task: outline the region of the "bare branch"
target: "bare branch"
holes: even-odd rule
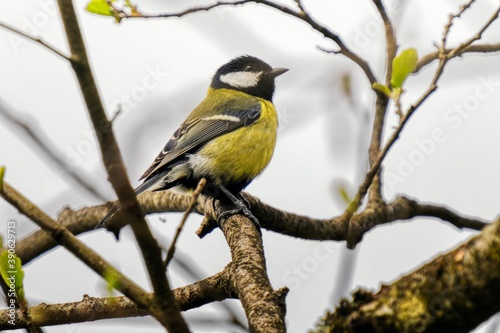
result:
[[[440,219],[451,223],[455,226],[462,229],[465,228],[476,230],[482,230],[485,226],[485,222],[460,216],[455,212],[446,207],[440,206],[431,205],[419,203],[415,205],[415,212],[416,216],[424,216],[435,217]]]
[[[377,226],[401,220],[410,220],[419,216],[436,217],[459,228],[469,228],[479,231],[489,223],[481,219],[464,217],[446,207],[430,204],[423,204],[405,197],[398,197],[389,204],[381,203],[377,205],[371,205],[352,217],[348,233],[344,228],[342,215],[331,219],[316,219],[281,211],[263,203],[258,199],[245,193],[246,198],[252,206],[252,211],[259,220],[263,228],[282,234],[294,237],[313,240],[322,240],[347,241],[348,248],[353,248],[361,241],[364,234]]]
[[[271,285],[267,273],[261,235],[251,220],[242,215],[233,215],[220,221],[220,227],[230,248],[232,261],[229,265],[231,284],[234,288],[234,292],[240,300],[245,311],[249,324],[250,332],[261,333],[272,332],[281,333],[286,331],[285,318],[285,298],[289,288],[285,288],[274,291]],[[208,201],[205,210],[205,215],[219,217],[221,213],[228,210],[218,200],[216,203],[217,209],[214,213],[212,202]]]
[[[448,57],[452,58],[457,56],[457,54],[459,54],[465,49],[470,46],[476,41],[480,39],[485,31],[490,27],[493,22],[497,20],[500,12],[500,6],[499,6],[489,19],[483,26],[475,35],[447,53]],[[444,49],[444,45],[443,43],[443,47]]]
[[[457,249],[436,259],[389,286],[384,286],[381,291],[374,295],[368,292],[359,291],[354,293],[354,303],[346,303],[332,315],[326,317],[327,324],[333,321],[338,325],[342,321],[347,320],[351,323],[359,323],[356,318],[368,321],[369,325],[375,323],[368,318],[380,318],[377,322],[386,325],[397,325],[397,319],[402,317],[393,314],[408,310],[412,312],[419,309],[417,302],[410,307],[401,306],[411,300],[419,300],[428,305],[423,308],[431,314],[438,314],[436,321],[426,320],[431,325],[446,325],[447,331],[462,332],[452,328],[464,323],[456,321],[456,313],[465,310],[468,314],[460,317],[466,318],[469,329],[486,319],[500,309],[496,294],[490,292],[499,288],[498,284],[500,273],[497,259],[500,254],[500,221],[487,228],[479,235]],[[48,305],[42,304],[29,308],[33,325],[44,326],[91,321],[110,318],[120,318],[146,315],[146,313],[125,297],[95,298],[85,296],[81,302]],[[231,287],[231,263],[220,273],[191,285],[173,290],[174,294],[183,311],[216,301],[235,297]],[[0,315],[0,329],[11,329],[9,314],[9,310],[1,310]],[[26,327],[27,323],[22,313],[16,310],[16,328]],[[447,316],[438,315],[444,306],[449,314],[453,314],[452,319]],[[405,324],[412,325],[417,322],[405,317]],[[471,315],[471,303],[476,305]],[[375,311],[384,305],[384,311]],[[422,317],[417,316],[420,325]],[[255,228],[249,223],[248,228]],[[460,286],[455,282],[460,280]],[[416,292],[419,297],[413,297]],[[353,307],[347,305],[356,303]],[[372,311],[376,313],[367,314]]]
[[[422,95],[406,112],[401,120],[399,125],[391,135],[368,172],[367,172],[363,181],[360,185],[356,194],[352,202],[344,213],[344,221],[348,221],[360,206],[374,179],[379,172],[380,167],[388,152],[392,148],[393,144],[397,141],[403,129],[413,114],[420,106],[437,88],[437,83],[443,72],[446,60],[442,59],[439,64],[432,81],[427,90]]]
[[[108,206],[103,205],[93,207],[85,208],[75,211],[66,208],[59,213],[58,222],[76,235],[89,231],[93,231],[96,224],[106,215],[109,210]],[[168,191],[160,192],[147,192],[142,194],[138,198],[142,208],[146,213],[173,212],[182,212],[186,210],[189,205],[190,200],[190,196],[180,194]],[[35,232],[18,242],[16,250],[24,265],[38,256],[48,251],[58,245],[55,241],[43,231],[41,230]],[[198,203],[194,210],[197,212],[201,212],[204,205],[204,197],[198,198]]]
[[[263,203],[258,199],[245,192],[245,196],[252,206],[252,211],[265,229],[291,236],[305,239],[320,240],[336,240],[341,241],[347,239],[347,233],[342,229],[341,216],[330,219],[317,219],[285,212]],[[435,205],[421,204],[427,207],[418,212],[419,203],[403,197],[398,197],[391,203],[386,205],[382,203],[374,207],[382,207],[382,210],[374,208],[355,214],[351,222],[351,229],[363,234],[379,225],[400,220],[406,220],[421,216],[438,217],[460,228],[467,227],[478,231],[488,223],[480,219],[465,218],[456,213],[447,215],[442,212],[450,209]],[[138,197],[144,213],[171,212],[184,212],[190,205],[190,196],[169,191],[147,192]],[[67,209],[61,212],[58,218],[58,223],[77,235],[88,231],[92,231],[96,223],[102,219],[108,212],[108,206],[96,206],[73,211]],[[57,245],[44,231],[38,231],[18,241],[16,249],[17,254],[25,264]],[[195,211],[201,213],[206,204],[206,198],[200,197]],[[357,224],[363,225],[358,229]],[[437,208],[433,212],[432,207]],[[436,211],[436,215],[431,214]]]
[[[144,18],[148,19],[161,18],[181,17],[198,12],[209,11],[212,9],[223,6],[235,6],[247,3],[252,1],[246,0],[241,0],[239,1],[218,1],[212,4],[205,6],[199,6],[187,9],[179,12],[173,13],[151,14],[140,13],[136,13],[130,14],[122,10],[117,7],[111,2],[109,2],[110,6],[119,20],[123,19]]]
[[[197,281],[201,280],[207,274],[204,274],[202,269],[193,261],[183,255],[182,252],[177,252],[173,259],[173,264],[182,272],[191,278],[192,280]],[[248,326],[242,322],[239,312],[234,309],[239,306],[235,305],[237,304],[226,302],[220,302],[216,304],[223,309],[228,315],[227,320],[234,325],[248,331]],[[182,303],[180,303],[181,309],[183,309]],[[179,299],[176,295],[176,299],[179,300]],[[174,289],[174,293],[177,291]]]
[[[299,19],[305,22],[324,36],[337,44],[340,49],[339,52],[357,64],[364,72],[371,84],[377,82],[377,80],[367,61],[366,61],[349,49],[340,36],[319,23],[307,12],[305,10],[301,2],[296,2],[300,8],[298,12],[286,6],[267,0],[241,0],[239,1],[219,1],[210,5],[190,8],[179,12],[173,13],[153,14],[135,13],[132,15],[128,14],[116,9],[120,19],[147,18],[157,18],[180,17],[202,11],[208,11],[215,8],[223,6],[234,6],[252,3],[262,4],[275,9],[283,13]]]
[[[375,113],[368,154],[370,166],[373,166],[380,152],[382,136],[384,128],[385,118],[388,106],[389,100],[385,94],[377,93],[376,98]],[[398,46],[394,29],[381,0],[373,0],[374,3],[384,23],[386,43],[386,85],[389,87],[392,75],[392,62],[396,55]],[[371,183],[369,201],[375,203],[383,201],[382,194],[380,176],[380,170],[374,177]]]
[[[72,233],[52,219],[36,206],[5,182],[4,182],[0,194],[4,199],[35,223],[52,237],[57,242],[68,250],[74,255],[102,277],[112,275],[117,282],[116,286],[118,290],[131,299],[139,306],[145,308],[156,318],[160,321],[166,321],[162,317],[163,313],[158,311],[152,304],[151,299],[145,291],[130,280],[91,249],[77,239]]]
[[[185,333],[190,331],[181,314],[169,285],[164,269],[161,250],[145,221],[134,192],[131,186],[122,160],[120,151],[113,133],[111,122],[107,119],[105,111],[97,89],[86,52],[84,43],[72,1],[57,0],[72,58],[76,60],[71,63],[76,76],[99,142],[103,161],[110,181],[126,213],[145,262],[154,291],[155,301],[147,307],[154,308],[155,318],[171,332]]]
[[[318,22],[307,12],[302,7],[300,12],[296,12],[286,7],[267,0],[258,0],[256,1],[248,1],[259,3],[276,9],[284,13],[297,18],[309,24],[314,29],[320,33],[325,37],[335,42],[340,49],[340,53],[347,57],[359,66],[364,72],[367,78],[371,84],[378,82],[371,68],[367,62],[351,50],[349,49],[340,36]]]
[[[71,62],[73,60],[72,59],[65,55],[63,53],[41,39],[40,38],[31,36],[11,26],[6,24],[7,23],[0,22],[0,27],[2,27],[20,36],[21,36],[41,45],[62,58]]]
[[[110,297],[102,298],[91,297],[84,295],[83,300],[78,302],[57,304],[47,304],[43,303],[29,308],[29,312],[32,324],[39,326],[49,326],[87,322],[105,319],[120,318],[140,317],[149,315],[149,313],[125,296]],[[183,311],[199,307],[203,305],[236,297],[231,292],[231,288],[227,288],[228,282],[228,270],[224,269],[223,271],[213,276],[183,287],[172,290],[178,304]],[[16,309],[15,316],[15,328],[9,323],[9,309],[0,311],[0,330],[17,328],[15,329],[21,329],[27,327],[28,323],[24,314],[20,311]],[[150,299],[153,299],[154,294],[147,294]]]
[[[386,85],[389,85],[392,75],[392,62],[396,55],[398,46],[394,29],[391,20],[389,18],[381,0],[373,0],[382,19],[384,23],[385,30],[386,44]]]
[[[380,167],[388,152],[398,139],[401,132],[413,114],[437,88],[437,84],[443,73],[445,66],[450,59],[458,56],[458,54],[473,42],[479,39],[484,31],[496,20],[500,11],[500,6],[495,12],[485,25],[479,31],[473,38],[453,49],[448,53],[444,53],[446,40],[449,33],[449,30],[452,24],[453,18],[458,17],[467,9],[471,6],[474,0],[461,7],[459,14],[451,15],[443,35],[442,44],[440,48],[439,63],[433,78],[428,88],[415,103],[410,106],[402,118],[400,123],[387,142],[368,172],[367,172],[363,181],[360,185],[356,194],[352,202],[344,213],[344,220],[346,228],[349,227],[348,222],[360,206],[373,181],[379,172]]]
[[[447,39],[449,35],[451,27],[452,27],[454,19],[461,17],[461,16],[465,11],[469,9],[476,0],[469,0],[468,2],[460,7],[458,12],[455,14],[450,14],[449,17],[448,21],[445,25],[442,37],[441,43],[441,47],[444,49],[446,46]]]
[[[302,13],[305,13],[305,8],[303,4],[302,0],[294,0],[297,6]]]
[[[375,116],[374,116],[371,136],[368,153],[368,157],[370,166],[373,166],[376,160],[379,155],[382,142],[381,143],[389,100],[385,94],[377,93],[375,107]],[[386,85],[389,87],[392,75],[392,62],[396,55],[398,46],[394,29],[381,0],[373,0],[384,23],[386,43]],[[380,169],[374,177],[371,183],[369,197],[370,204],[374,204],[383,202],[380,175]]]
[[[500,52],[500,43],[496,44],[490,44],[470,45],[458,52],[455,53],[457,57],[467,53],[489,53]],[[422,68],[430,64],[439,58],[440,51],[435,51],[424,56],[419,59],[414,72],[415,73],[419,72]],[[449,53],[452,49],[444,49],[444,53]]]

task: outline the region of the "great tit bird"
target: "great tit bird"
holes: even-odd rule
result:
[[[203,177],[208,181],[203,194],[221,200],[228,199],[236,206],[236,210],[249,217],[259,227],[258,222],[241,200],[240,192],[256,177],[261,173],[271,160],[275,147],[278,123],[277,114],[272,100],[275,89],[275,78],[289,70],[285,68],[273,68],[263,61],[253,56],[245,55],[236,58],[219,68],[213,77],[205,99],[194,109],[175,132],[151,165],[140,178],[144,182],[135,189],[136,196],[147,190],[154,191],[163,190],[178,186],[187,189],[194,189]],[[120,207],[116,204],[96,227],[107,222]]]

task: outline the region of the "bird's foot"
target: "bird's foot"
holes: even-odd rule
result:
[[[240,195],[237,197],[230,192],[224,187],[220,185],[220,188],[227,198],[231,201],[235,208],[231,209],[226,209],[220,213],[217,222],[220,228],[222,227],[222,223],[230,216],[234,215],[241,214],[245,216],[250,219],[257,229],[261,235],[262,233],[260,224],[257,218],[253,215],[249,209],[249,203],[244,197]]]
[[[218,225],[221,229],[225,220],[231,216],[239,214],[241,214],[245,216],[250,219],[255,226],[261,235],[262,233],[260,224],[258,220],[251,212],[247,207],[243,206],[244,207],[237,207],[233,209],[226,210],[220,213],[217,220]]]

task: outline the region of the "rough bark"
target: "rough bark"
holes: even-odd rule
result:
[[[382,332],[386,333],[395,332],[453,332],[458,333],[470,331],[495,314],[500,311],[500,220],[485,228],[483,232],[449,253],[440,256],[412,273],[407,275],[390,285],[384,286],[375,294],[362,290],[353,294],[353,300],[343,300],[335,312],[327,314],[322,325],[317,328],[316,332],[342,332],[357,333]]]

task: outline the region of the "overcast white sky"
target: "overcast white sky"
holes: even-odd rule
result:
[[[336,188],[342,183],[354,190],[365,167],[363,156],[370,127],[366,123],[366,115],[372,116],[374,96],[360,70],[343,57],[319,52],[317,46],[333,49],[334,45],[304,24],[263,6],[249,5],[196,14],[180,19],[131,20],[120,23],[84,12],[86,1],[75,2],[99,90],[110,116],[120,102],[123,109],[114,126],[133,186],[181,121],[202,98],[216,68],[240,54],[252,54],[277,67],[288,67],[291,71],[279,78],[275,102],[280,114],[280,131],[274,159],[264,174],[247,188],[248,192],[281,209],[317,217],[331,217],[344,210]],[[436,92],[415,115],[385,161],[384,192],[389,199],[401,193],[428,202],[447,205],[465,214],[491,220],[498,215],[500,124],[500,54],[487,56],[469,55],[449,64]],[[275,289],[287,285],[291,288],[287,301],[287,320],[290,333],[303,332],[337,302],[334,295],[360,287],[376,290],[382,283],[388,283],[471,237],[474,232],[463,232],[431,218],[379,227],[367,234],[355,253],[345,250],[345,243],[304,241],[264,231],[263,235],[270,278]],[[0,99],[29,123],[37,127],[60,152],[66,161],[109,199],[115,198],[106,177],[77,85],[69,65],[45,49],[0,29]],[[75,209],[103,202],[87,193],[43,157],[21,132],[0,117],[0,165],[7,165],[6,180],[52,216],[67,205]],[[106,295],[104,284],[99,277],[61,248],[26,266],[25,290],[31,304],[79,301],[84,293],[94,296]],[[316,19],[340,34],[352,49],[367,59],[380,80],[383,74],[384,32],[371,1],[305,1],[305,6]],[[450,11],[456,11],[456,1],[393,1],[386,3],[396,23],[401,49],[414,46],[421,56],[434,50]],[[62,28],[53,0],[5,0],[0,3],[0,20],[41,38],[67,53]],[[194,233],[201,219],[192,215],[180,240],[179,248],[209,276],[217,272],[229,262],[229,252],[220,231],[199,240]],[[79,237],[143,286],[149,286],[130,231],[125,230],[119,243],[111,235],[101,230]],[[162,332],[162,328],[149,319],[129,319],[47,328],[47,332],[136,332]],[[449,40],[451,46],[473,35],[499,4],[493,0],[478,0],[474,8],[455,24]],[[180,216],[175,213],[149,217],[154,233],[163,244],[168,244]],[[431,66],[418,75],[409,78],[403,103],[407,106],[427,88],[435,67]],[[34,225],[1,200],[0,215],[4,225],[9,218],[16,221],[19,236],[35,231]],[[146,1],[136,1],[145,12],[158,13],[183,9],[195,1]],[[350,286],[338,284],[342,257],[356,265]],[[203,315],[225,316],[217,305],[188,312],[187,318]],[[484,41],[499,42],[500,22],[495,22],[484,36]],[[175,268],[169,275],[174,287],[192,282]],[[342,76],[351,77],[353,97],[350,102],[342,92]],[[195,332],[220,332],[222,328],[193,325]],[[392,109],[386,134],[391,132],[397,120]],[[237,301],[231,301],[235,309],[241,309]],[[159,223],[159,217],[167,218],[168,223]],[[281,1],[292,6],[294,1]]]

